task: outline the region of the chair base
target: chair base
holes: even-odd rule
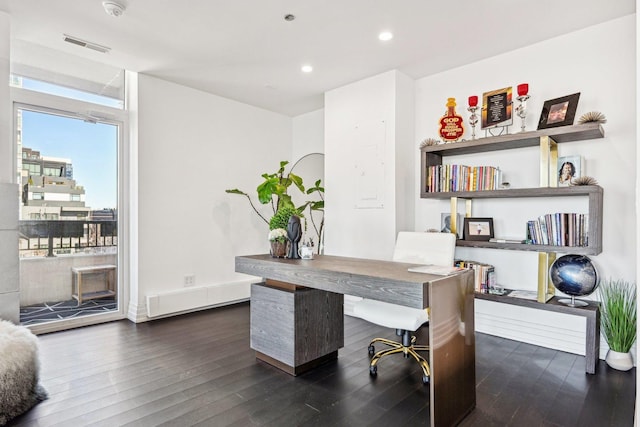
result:
[[[405,358],[412,357],[420,364],[423,372],[423,383],[426,384],[429,382],[430,375],[430,368],[428,362],[424,357],[417,353],[419,351],[429,351],[429,345],[415,345],[416,337],[411,335],[410,331],[402,330],[397,330],[396,333],[403,338],[403,342],[399,342],[383,338],[376,338],[371,341],[368,348],[369,354],[371,357],[369,371],[372,376],[377,376],[377,364],[381,358],[392,354],[403,353]],[[382,343],[392,348],[375,352],[374,343]]]

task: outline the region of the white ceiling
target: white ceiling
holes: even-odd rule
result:
[[[396,68],[416,79],[635,12],[635,0],[484,0],[181,0],[115,0],[127,7],[123,16],[116,18],[107,15],[100,0],[0,0],[0,9],[11,14],[11,39],[30,42],[118,67],[140,72],[277,112],[292,116],[322,108],[325,91]],[[63,42],[63,33],[112,48],[109,53],[103,54]],[[383,30],[391,30],[395,37],[389,42],[380,42],[376,36]],[[301,73],[300,66],[307,63],[315,67],[311,74]],[[296,15],[295,21],[286,22],[283,17],[288,13]]]

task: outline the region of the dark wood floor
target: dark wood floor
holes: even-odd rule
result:
[[[377,380],[368,376],[367,341],[374,336],[396,337],[390,331],[351,317],[345,318],[345,347],[340,351],[338,360],[295,378],[257,361],[249,347],[249,307],[247,303],[135,325],[127,320],[40,336],[42,369],[41,382],[51,396],[15,422],[20,426],[220,426],[353,426],[428,425],[428,387],[422,386],[419,366],[400,356],[381,361]],[[596,376],[585,374],[583,357],[477,333],[477,408],[463,421],[462,426],[633,426],[636,371],[617,372],[600,362]]]

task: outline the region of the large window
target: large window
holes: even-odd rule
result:
[[[53,331],[123,318],[125,313],[123,301],[127,291],[122,279],[126,275],[122,244],[127,229],[121,225],[126,220],[122,203],[127,173],[121,166],[127,151],[126,112],[124,108],[124,71],[87,61],[80,67],[81,57],[70,60],[66,53],[42,54],[42,47],[25,49],[23,43],[12,41],[11,92],[14,108],[14,132],[16,152],[16,180],[20,185],[19,239],[20,269],[20,305],[21,321],[37,333]]]

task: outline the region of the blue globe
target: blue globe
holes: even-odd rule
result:
[[[599,282],[597,272],[591,261],[587,256],[581,255],[569,254],[558,258],[552,265],[549,271],[550,278],[553,284],[557,289],[566,294],[572,296],[583,296],[591,294],[596,288]]]

